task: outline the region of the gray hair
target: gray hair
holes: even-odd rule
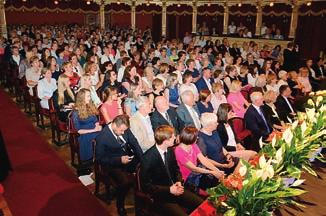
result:
[[[145,96],[141,96],[137,98],[136,101],[136,107],[138,111],[141,107],[149,102],[149,99]]]
[[[186,97],[190,96],[190,95],[194,96],[193,92],[191,90],[187,90],[185,91],[180,95],[182,103],[183,102],[184,102]]]
[[[258,100],[258,99],[263,97],[263,94],[262,93],[257,91],[258,92],[253,92],[250,96],[250,98],[253,104],[254,103]]]
[[[200,120],[202,127],[204,128],[213,123],[217,123],[217,115],[213,113],[206,112],[202,114]]]

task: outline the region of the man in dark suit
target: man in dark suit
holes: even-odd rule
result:
[[[287,85],[281,85],[279,89],[279,95],[275,103],[277,113],[278,113],[281,120],[287,123],[289,123],[289,120],[287,119],[293,119],[296,114],[296,111],[294,107],[289,99],[291,96],[291,90],[289,86]]]
[[[169,104],[165,96],[159,96],[155,98],[155,106],[156,110],[152,113],[151,118],[150,117],[153,130],[154,132],[159,126],[164,125],[169,125],[175,128],[176,135],[180,134],[180,129],[183,128],[175,110],[170,108],[169,109]]]
[[[126,211],[124,207],[124,201],[127,194],[129,190],[133,184],[133,178],[131,177],[131,173],[135,172],[136,165],[138,164],[141,159],[142,155],[142,151],[135,137],[129,128],[129,119],[127,115],[120,115],[113,119],[112,123],[104,127],[100,133],[96,138],[96,148],[95,157],[98,162],[106,169],[117,185],[117,204],[118,214],[121,216],[126,215]]]
[[[189,126],[197,127],[195,128],[199,129],[201,128],[200,120],[199,118],[200,114],[197,106],[195,102],[194,95],[191,90],[186,90],[181,94],[181,98],[182,102],[178,107],[176,111],[179,118],[182,123],[183,128],[184,127]]]
[[[315,69],[316,75],[319,79],[326,79],[326,72],[324,66],[324,62],[323,58],[319,57],[316,59],[316,63],[313,67],[314,71]]]
[[[161,215],[169,215],[181,216],[189,214],[201,204],[203,200],[193,193],[184,188],[182,184],[182,177],[173,151],[170,147],[174,145],[175,136],[173,127],[166,125],[156,128],[155,135],[156,144],[152,147],[144,154],[140,169],[140,183],[142,190],[150,194],[154,201],[155,208],[159,213]],[[184,207],[189,211],[185,212]]]
[[[269,124],[266,117],[265,116],[261,107],[263,104],[263,96],[261,92],[253,92],[250,96],[252,103],[248,108],[244,116],[245,124],[247,129],[251,131],[252,135],[252,145],[251,149],[258,152],[260,150],[259,141],[261,139],[266,140],[269,136],[272,131],[272,127]]]
[[[202,72],[202,76],[195,84],[197,88],[198,92],[199,92],[204,89],[210,90],[212,93],[212,85],[211,85],[213,82],[212,77],[211,79],[212,74],[210,68],[206,67],[204,68],[203,68]]]
[[[298,68],[296,67],[298,67],[297,63],[300,62],[299,55],[299,49],[297,44],[296,46],[293,42],[289,42],[287,46],[287,49],[284,49],[283,53],[284,61],[282,68],[283,70],[288,71],[297,70]]]

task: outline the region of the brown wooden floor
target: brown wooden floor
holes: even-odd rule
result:
[[[295,216],[326,216],[326,168],[318,166],[316,169],[320,178],[317,178],[307,174],[304,174],[303,177],[306,180],[303,186],[304,189],[309,191],[299,197],[300,202],[306,206],[306,208],[299,209],[295,209],[288,207],[284,207],[275,215],[280,215],[284,216],[288,215]],[[47,139],[49,144],[55,151],[61,159],[65,161],[65,162],[72,172],[76,173],[75,169],[71,166],[70,161],[70,150],[69,145],[66,145],[59,147],[51,143],[51,132],[49,128],[43,130],[37,127],[35,117],[28,115],[31,120],[33,124],[42,135]],[[128,212],[128,215],[135,215],[134,211],[133,196],[132,190],[126,201],[126,208]],[[104,206],[111,215],[117,215],[115,206],[115,202],[111,202],[111,204],[108,204],[98,199],[100,203]],[[10,210],[7,205],[3,197],[0,195],[0,209],[4,210],[5,216],[11,216]],[[92,192],[94,192],[94,184],[87,187]],[[104,193],[104,187],[100,188],[101,193]]]

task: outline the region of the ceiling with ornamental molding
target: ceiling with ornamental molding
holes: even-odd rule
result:
[[[187,0],[189,1],[181,0],[92,0],[98,4],[109,4],[113,3],[133,5],[132,4],[138,5],[145,4],[151,4],[162,5],[164,1],[165,3],[166,1],[166,5],[176,5],[180,4],[185,5],[198,5],[196,6],[204,5],[217,4],[226,6],[227,5],[229,6],[243,4],[251,4],[256,5],[260,4],[262,6],[269,5],[272,3],[276,4],[279,3],[287,4],[292,5],[296,4],[298,5],[305,4],[309,2],[321,2],[324,0]]]

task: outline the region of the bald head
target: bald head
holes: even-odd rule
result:
[[[154,101],[155,105],[154,103],[156,109],[158,109],[156,110],[163,113],[166,112],[169,108],[169,104],[167,99],[165,99],[167,98],[163,96],[159,96],[155,98],[155,103]]]

